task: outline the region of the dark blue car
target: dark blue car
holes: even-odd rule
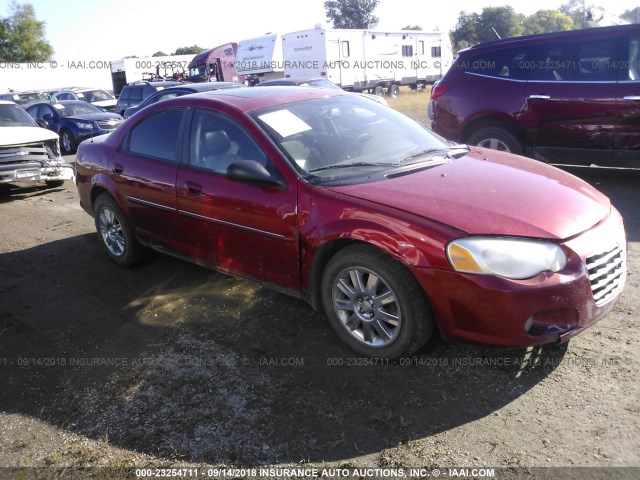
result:
[[[60,145],[64,154],[71,154],[75,152],[79,143],[86,139],[112,132],[122,123],[122,118],[118,114],[106,112],[86,102],[85,101],[60,101],[56,103],[37,103],[29,106],[26,110],[40,125],[57,133],[60,137]]]

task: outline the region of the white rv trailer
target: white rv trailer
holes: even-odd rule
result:
[[[440,79],[453,62],[453,54],[448,33],[444,32],[403,31],[395,32],[355,29],[329,29],[315,28],[307,30],[289,33],[282,36],[284,73],[285,77],[315,76],[324,77],[345,89],[361,92],[368,91],[378,94],[384,94],[385,89],[390,96],[397,96],[400,86],[407,85],[413,88],[421,88]]]
[[[261,80],[268,80],[282,78],[284,74],[283,69],[283,64],[282,43],[280,35],[270,33],[263,36],[240,41],[238,44],[235,62],[235,66],[236,74],[245,76],[245,80],[252,84],[258,83]]]

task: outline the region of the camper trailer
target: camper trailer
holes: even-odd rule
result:
[[[236,55],[238,48],[238,43],[227,43],[196,54],[188,66],[188,80],[193,83],[225,81],[226,82],[244,82],[244,78],[236,74],[235,67]]]
[[[246,81],[251,85],[257,84],[262,80],[270,80],[284,77],[283,66],[282,41],[280,35],[270,33],[263,36],[245,40],[239,42],[236,56],[235,69],[237,75],[243,75]]]
[[[345,89],[359,92],[366,91],[380,95],[386,94],[396,97],[399,93],[399,87],[405,85],[414,89],[421,88],[440,79],[452,63],[453,55],[448,34],[441,32],[406,31],[392,32],[356,29],[324,29],[318,28],[290,33],[282,36],[284,76],[288,77],[299,76],[322,76]]]

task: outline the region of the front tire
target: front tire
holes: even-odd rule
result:
[[[387,91],[389,96],[392,98],[397,98],[400,94],[400,90],[398,86],[394,84],[389,87]]]
[[[72,154],[76,152],[77,146],[75,141],[70,131],[64,129],[60,134],[60,143],[61,149],[64,154]]]
[[[516,135],[509,130],[505,128],[493,126],[489,126],[478,129],[468,137],[467,143],[473,145],[505,152],[522,155],[524,150],[522,142]]]
[[[64,180],[51,180],[49,181],[45,181],[47,188],[55,188],[62,187],[64,184]]]
[[[424,292],[407,268],[376,248],[364,245],[353,245],[342,250],[332,258],[324,271],[321,284],[323,305],[332,327],[343,342],[353,350],[364,356],[393,360],[416,351],[426,343],[433,333],[433,318]]]
[[[384,98],[385,94],[384,88],[381,86],[376,86],[373,90],[373,94]]]
[[[124,214],[109,194],[103,193],[97,199],[94,205],[94,215],[96,228],[102,244],[110,258],[117,264],[122,267],[130,267],[139,263],[144,259],[145,249],[137,240]]]

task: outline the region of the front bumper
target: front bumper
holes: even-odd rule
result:
[[[74,175],[73,165],[62,162],[51,162],[44,166],[39,162],[29,162],[31,163],[8,164],[0,164],[0,183],[9,183],[29,181],[43,181],[74,180]]]
[[[622,220],[617,210],[613,209],[608,219],[592,229],[562,244],[569,260],[564,270],[557,273],[545,272],[527,280],[513,280],[487,275],[476,275],[413,267],[412,271],[427,293],[443,336],[503,347],[521,347],[565,341],[601,319],[613,309],[622,292],[626,276],[626,241]]]

